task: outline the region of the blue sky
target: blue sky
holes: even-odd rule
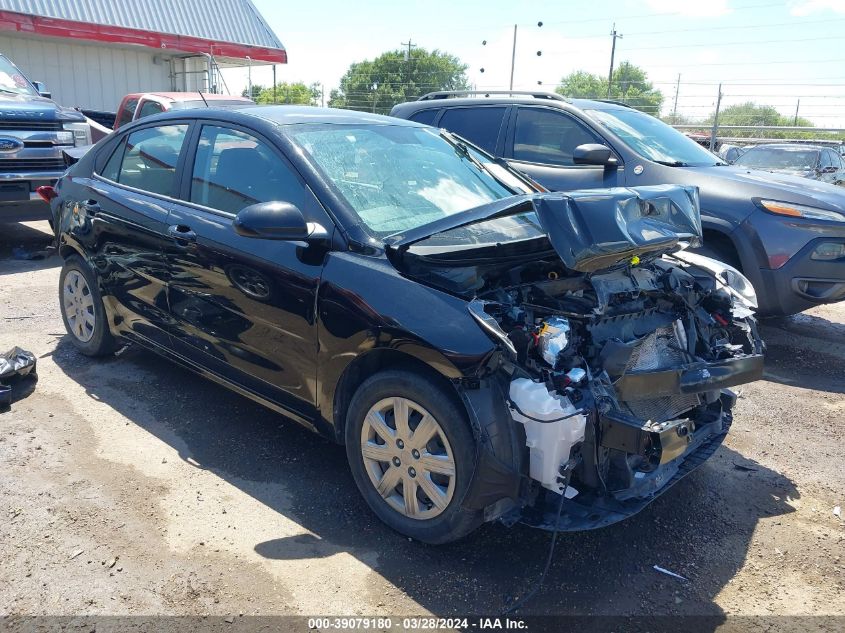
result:
[[[823,126],[845,126],[845,0],[581,0],[464,0],[456,1],[318,0],[311,3],[252,0],[289,50],[289,64],[277,67],[278,81],[320,82],[326,86],[326,98],[351,62],[370,59],[411,39],[424,48],[445,50],[467,62],[469,80],[479,88],[507,88],[514,23],[519,24],[514,88],[537,90],[539,80],[545,89],[553,89],[563,75],[578,69],[606,75],[609,63],[612,25],[624,36],[617,44],[616,63],[626,60],[643,67],[666,96],[664,112],[672,112],[677,76],[682,75],[677,111],[690,116],[706,116],[714,107],[718,82],[723,82],[723,105],[750,100],[773,105],[784,114],[794,114],[797,99],[801,99],[800,114]],[[232,69],[225,75],[233,93],[246,86],[246,72]],[[252,69],[253,83],[271,84],[271,70],[266,67]]]

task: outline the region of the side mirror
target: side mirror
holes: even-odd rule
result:
[[[594,165],[612,167],[616,166],[617,162],[609,148],[601,144],[583,144],[576,147],[573,152],[573,162],[577,165]]]
[[[33,81],[32,84],[36,89],[39,95],[45,98],[52,99],[52,94],[48,91],[46,87],[42,82],[38,81]]]
[[[831,173],[835,173],[838,169],[834,166],[827,166],[819,170],[820,173],[824,173],[826,174]]]
[[[300,209],[294,205],[286,202],[265,202],[251,205],[241,210],[234,219],[233,224],[235,231],[240,235],[246,237],[280,240],[305,240],[310,234],[309,227]]]
[[[299,208],[288,202],[275,201],[254,204],[243,209],[238,213],[233,221],[233,229],[241,236],[253,238],[320,244],[329,247],[331,240],[331,234],[320,224],[306,222],[305,218]]]

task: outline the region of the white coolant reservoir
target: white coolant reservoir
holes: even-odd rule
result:
[[[558,493],[562,493],[563,487],[557,480],[561,466],[570,458],[570,451],[573,446],[584,439],[586,416],[579,413],[567,397],[548,390],[545,385],[525,378],[520,378],[511,382],[509,393],[512,402],[511,411],[513,419],[525,425],[526,443],[530,450],[529,475],[545,487]],[[567,497],[572,496],[567,489]]]

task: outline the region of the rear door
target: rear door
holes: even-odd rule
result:
[[[573,159],[574,150],[578,145],[594,143],[607,144],[586,125],[572,115],[557,108],[538,106],[518,105],[506,136],[504,156],[514,168],[523,172],[550,190],[559,191],[619,186],[624,184],[620,159],[620,166],[612,169],[601,166],[576,165]]]
[[[169,344],[169,315],[166,292],[168,269],[164,252],[170,239],[167,233],[167,221],[177,189],[177,166],[183,155],[190,126],[188,122],[169,121],[134,130],[122,136],[95,176],[89,179],[75,179],[74,184],[81,186],[78,204],[80,216],[88,219],[75,229],[75,238],[88,243],[92,259],[102,283],[104,296],[114,314],[114,324],[127,335],[165,346]]]
[[[288,412],[308,420],[314,418],[317,344],[315,320],[316,299],[325,249],[298,243],[242,237],[234,231],[232,221],[240,210],[257,202],[284,201],[297,205],[309,221],[331,228],[329,217],[292,166],[270,140],[253,131],[223,123],[203,122],[194,133],[191,152],[186,162],[180,202],[175,205],[168,221],[173,239],[167,254],[171,272],[169,295],[174,328],[174,347],[180,355],[245,389],[275,403]]]

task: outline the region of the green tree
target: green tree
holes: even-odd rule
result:
[[[662,92],[654,87],[644,70],[626,61],[614,70],[610,93],[610,99],[622,101],[635,108],[658,117],[664,100]],[[576,71],[562,78],[561,84],[556,90],[559,94],[573,98],[604,99],[608,96],[608,83],[606,78],[583,71]]]
[[[787,126],[814,127],[813,121],[799,117],[796,121],[794,116],[784,116],[773,106],[758,104],[749,101],[744,103],[732,105],[720,110],[719,117],[719,125],[770,126]],[[725,131],[719,134],[723,136],[738,136],[752,138],[812,138],[819,135],[811,132],[764,130],[732,130],[729,134]],[[715,117],[715,112],[706,119],[706,125],[712,125]]]
[[[275,92],[272,86],[252,85],[252,99],[260,104],[283,104],[316,105],[320,102],[321,94],[321,88],[319,83],[314,83],[307,85],[303,82],[295,82],[291,83],[283,82],[276,84]],[[242,92],[242,96],[248,96],[248,88]]]
[[[410,55],[403,49],[386,52],[372,61],[353,62],[341,79],[339,88],[331,92],[329,106],[387,114],[395,104],[415,99],[428,92],[442,90],[460,90],[469,88],[465,72],[468,67],[456,57],[438,50],[429,51],[420,48],[411,51]]]
[[[244,88],[241,94],[242,97],[246,97],[255,100],[261,92],[265,87],[256,83],[251,86],[252,92],[250,95],[250,87],[248,86]]]

